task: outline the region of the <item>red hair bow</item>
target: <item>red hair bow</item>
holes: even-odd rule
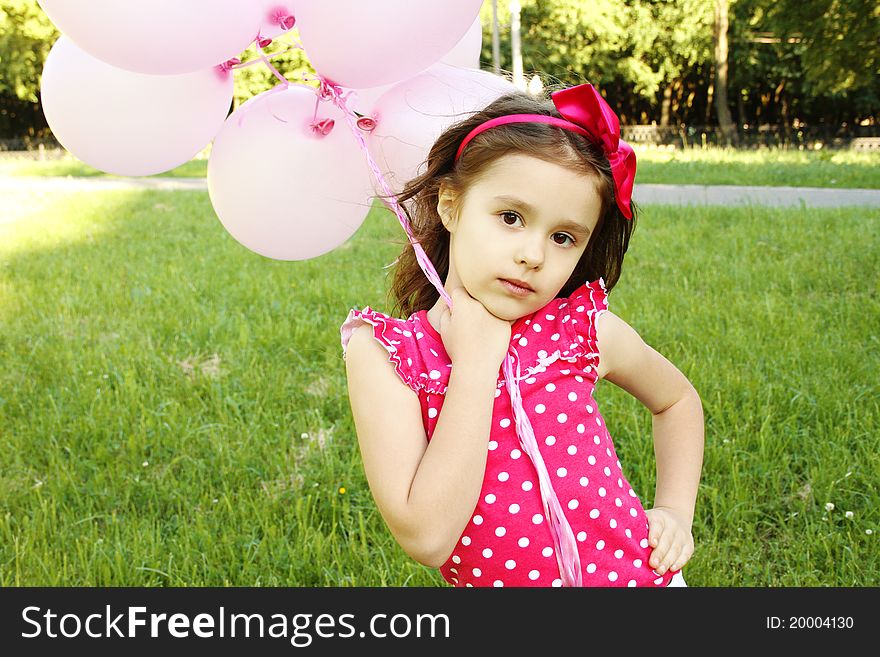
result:
[[[627,219],[632,219],[631,197],[636,170],[636,156],[631,146],[619,138],[620,131],[618,118],[612,109],[591,84],[587,83],[552,92],[551,97],[560,115],[569,121],[585,129],[593,140],[600,145],[609,162],[613,176],[616,201],[619,209]]]

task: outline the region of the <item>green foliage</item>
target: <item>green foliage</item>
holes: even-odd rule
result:
[[[820,93],[839,94],[849,91],[871,87],[876,88],[880,65],[880,5],[874,0],[778,0],[767,4],[766,14],[769,24],[775,27],[777,34],[784,39],[793,38],[798,40],[794,50],[799,56],[803,68],[805,87]]]
[[[54,41],[58,38],[59,33],[35,0],[3,0],[0,4],[0,94],[11,94],[19,99],[33,103],[38,103],[39,83],[44,62]]]
[[[715,122],[709,99],[714,67],[714,0],[521,0],[521,38],[524,69],[528,77],[537,72],[546,83],[570,85],[590,80],[615,99],[615,106],[624,123],[645,123],[666,118],[691,125]],[[795,121],[834,126],[868,119],[876,125],[880,96],[880,42],[877,38],[880,7],[875,0],[730,0],[730,71],[729,100],[736,123],[793,125]],[[40,75],[45,58],[58,33],[34,0],[0,0],[0,131],[34,135]],[[259,62],[236,71],[235,106],[280,82],[265,65]],[[292,49],[271,61],[290,82],[302,82],[302,75],[314,72],[303,50]],[[497,1],[502,69],[512,71],[509,2]],[[480,12],[484,33],[481,65],[492,69],[492,4],[484,1]],[[270,54],[298,42],[295,28],[267,48]],[[252,62],[256,56],[253,47],[240,56]]]
[[[522,45],[524,69],[542,73],[568,84],[589,81],[601,86],[622,79],[636,92],[647,98],[653,98],[662,85],[680,77],[686,69],[704,64],[712,55],[712,6],[704,0],[681,0],[677,2],[657,2],[606,0],[586,2],[575,0],[532,0],[522,2]],[[504,30],[502,45],[504,68],[510,68],[509,31]],[[488,37],[484,39],[483,60],[491,61],[491,22],[488,23]],[[500,19],[508,26],[509,12],[501,13]]]
[[[642,85],[635,87],[645,96],[652,97],[660,88],[687,75],[690,70],[696,68],[707,69],[713,56],[713,21],[712,4],[704,0],[680,0],[676,2],[631,2],[628,7],[627,18],[627,37],[631,44],[631,56],[645,72]]]
[[[298,30],[294,28],[276,39],[266,50],[265,55],[270,56],[277,51],[284,53],[270,59],[271,65],[284,77],[292,83],[301,83],[315,86],[314,82],[303,80],[303,76],[315,73],[303,50],[295,47],[299,42]],[[246,62],[256,62],[252,65],[240,68],[235,70],[235,82],[234,103],[236,107],[252,97],[270,89],[281,82],[266,65],[259,61],[259,56],[252,46],[242,59]]]
[[[880,100],[880,79],[877,74],[880,63],[880,44],[877,39],[880,6],[870,0],[839,2],[835,0],[738,0],[732,7],[731,24],[731,87],[740,95],[745,115],[740,117],[740,122],[759,122],[768,114],[781,115],[783,121],[795,117],[833,125],[858,116],[876,118]]]

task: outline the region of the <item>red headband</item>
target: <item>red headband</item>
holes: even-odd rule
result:
[[[562,119],[541,114],[512,114],[489,120],[477,126],[462,141],[456,154],[455,161],[459,159],[465,147],[475,136],[488,129],[499,125],[529,122],[545,123],[582,134],[599,145],[609,161],[613,178],[617,206],[627,219],[632,219],[631,199],[636,167],[636,157],[631,146],[619,138],[619,121],[612,109],[591,84],[584,84],[553,92],[550,96]]]

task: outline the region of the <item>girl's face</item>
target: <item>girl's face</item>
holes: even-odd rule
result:
[[[599,219],[601,199],[597,190],[597,177],[576,172],[568,168],[524,154],[509,154],[495,160],[480,179],[465,192],[458,217],[453,216],[452,197],[441,187],[437,209],[450,235],[450,258],[449,273],[444,284],[447,290],[460,285],[497,317],[511,321],[535,312],[552,300],[571,276]],[[501,280],[514,279],[527,283],[533,291],[518,295]]]

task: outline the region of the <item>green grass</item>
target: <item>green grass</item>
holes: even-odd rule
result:
[[[637,182],[668,184],[781,186],[837,188],[880,188],[880,153],[839,150],[802,151],[773,149],[743,150],[720,148],[670,150],[636,145],[638,165]]]
[[[45,160],[37,160],[21,157],[12,157],[0,158],[0,176],[88,177],[116,177],[89,166],[68,155],[59,159]],[[194,159],[170,171],[159,174],[154,177],[177,177],[196,178],[205,177],[207,172],[207,159]]]
[[[805,151],[766,149],[750,151],[719,148],[676,150],[637,145],[638,183],[781,186],[841,188],[863,188],[880,189],[880,153],[857,152],[841,150]],[[107,175],[69,156],[61,160],[39,161],[17,158],[0,160],[0,175],[15,176],[73,176],[94,177]],[[196,159],[184,165],[158,176],[205,177],[207,170],[207,159]]]
[[[312,261],[278,263],[250,253],[223,230],[205,193],[135,191],[11,196],[0,233],[0,586],[280,585],[285,586],[443,586],[439,573],[414,562],[397,546],[378,514],[363,476],[346,391],[338,328],[352,306],[386,308],[383,266],[394,260],[402,231],[394,215],[374,210],[350,242]],[[846,209],[668,208],[647,206],[635,233],[621,283],[610,295],[610,307],[687,374],[703,397],[706,421],[706,452],[694,526],[696,553],[684,572],[690,586],[877,586],[880,579],[878,467],[880,459],[880,403],[878,399],[878,250],[879,210]],[[650,414],[637,401],[606,382],[596,393],[631,484],[647,506],[654,496],[654,470]]]

